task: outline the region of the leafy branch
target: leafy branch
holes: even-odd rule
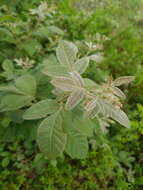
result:
[[[105,117],[108,121],[112,119],[116,121],[122,125],[129,128],[130,124],[128,117],[122,109],[122,100],[126,97],[119,87],[122,85],[130,83],[134,80],[134,76],[127,76],[118,78],[114,80],[110,77],[107,81],[100,85],[87,78],[83,78],[80,74],[84,73],[88,66],[92,55],[78,58],[78,48],[71,42],[61,40],[56,50],[56,54],[58,62],[53,63],[51,62],[42,65],[42,73],[49,76],[51,79],[51,84],[55,87],[52,91],[55,97],[52,99],[43,99],[35,103],[37,84],[36,78],[31,74],[26,75],[16,78],[13,85],[0,87],[0,91],[3,92],[3,97],[0,106],[0,111],[11,111],[19,109],[26,109],[23,115],[23,120],[32,120],[43,119],[43,120],[38,128],[37,135],[37,142],[41,151],[50,159],[54,159],[63,154],[64,151],[73,158],[77,158],[81,159],[87,157],[88,147],[88,138],[94,136],[94,129],[96,125],[92,119],[96,118],[100,121]],[[105,121],[99,122],[99,124],[104,122],[108,127],[108,124]]]

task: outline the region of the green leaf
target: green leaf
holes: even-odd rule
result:
[[[43,64],[46,66],[53,65],[59,65],[58,61],[55,55],[54,54],[50,54],[49,56],[44,58],[43,60]]]
[[[14,67],[12,61],[11,61],[8,59],[4,60],[4,61],[2,65],[3,70],[4,68],[4,73],[2,75],[8,79],[12,79],[13,77],[14,71]]]
[[[10,158],[9,157],[5,157],[2,161],[1,164],[3,168],[7,167],[10,162]]]
[[[13,35],[8,29],[0,27],[0,41],[3,41],[11,43],[15,43],[15,39],[14,39]]]
[[[28,96],[19,95],[12,94],[8,95],[4,96],[4,97],[1,102],[0,106],[0,110],[1,112],[6,111],[16,110],[30,104],[32,100],[32,97]]]
[[[74,125],[73,129],[74,128],[82,135],[87,137],[91,137],[93,134],[93,124],[91,120],[86,117],[87,118],[85,118],[81,116],[77,116],[77,118],[76,116],[73,122],[73,127]]]
[[[45,67],[42,72],[43,73],[49,76],[54,77],[65,76],[69,76],[67,67],[60,65],[49,65]]]
[[[15,84],[16,88],[17,88],[24,93],[29,95],[34,96],[36,92],[36,82],[35,78],[31,75],[25,75],[23,76],[22,76],[16,79]]]
[[[38,133],[37,140],[40,150],[49,158],[47,159],[55,159],[62,154],[65,148],[67,135],[63,132],[62,127],[62,121],[60,115],[59,117],[59,113],[57,113],[48,117],[44,120],[43,120],[38,129]]]
[[[61,65],[65,65],[69,67],[71,69],[72,69],[72,65],[74,64],[76,57],[76,55],[78,51],[77,47],[72,43],[67,41],[60,41],[60,42],[57,48],[56,53],[58,59]]]
[[[0,86],[0,91],[3,92],[7,92],[17,94],[24,94],[22,92],[15,87],[13,86]]]
[[[26,120],[39,119],[45,117],[49,114],[51,114],[57,111],[59,106],[56,102],[55,100],[47,99],[45,100],[43,100],[33,105],[27,110],[26,111],[23,116],[24,119]]]
[[[23,48],[29,56],[33,56],[36,52],[40,52],[38,51],[42,48],[41,47],[40,43],[36,40],[32,40],[30,41],[24,42],[22,45]]]
[[[8,59],[4,60],[4,61],[2,65],[2,67],[5,71],[9,72],[13,72],[14,68],[12,61],[11,61]]]
[[[73,158],[74,159],[82,159],[86,158],[88,150],[88,145],[87,136],[92,136],[92,132],[90,128],[86,129],[85,127],[89,127],[88,125],[86,126],[86,125],[88,122],[84,125],[82,124],[86,121],[83,120],[86,119],[82,117],[82,113],[78,110],[76,113],[68,112],[63,112],[63,128],[64,130],[67,134],[67,142],[65,150],[67,154]]]
[[[69,132],[71,133],[68,133],[67,140],[66,149],[65,149],[68,155],[69,155],[74,159],[85,159],[87,155],[88,151],[88,144],[87,137],[84,136],[79,133],[78,132],[77,130],[73,129]]]
[[[73,129],[75,130],[82,135],[86,137],[91,137],[93,134],[93,129],[94,127],[92,121],[88,118],[82,115],[84,114],[78,110],[76,113],[74,110],[74,113],[70,111],[68,113],[67,111],[63,113],[63,126],[64,130],[68,135]]]
[[[61,37],[64,33],[61,29],[55,26],[42,26],[38,28],[33,34],[34,36],[47,39],[53,35],[57,34],[55,35],[61,35]]]
[[[18,110],[10,112],[9,112],[8,116],[10,117],[12,122],[20,124],[24,121],[22,117],[24,112],[24,110]]]
[[[33,33],[34,36],[37,37],[44,38],[48,39],[49,38],[49,34],[50,34],[47,26],[45,27],[46,26],[42,26],[40,27],[35,31]]]

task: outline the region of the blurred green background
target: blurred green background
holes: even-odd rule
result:
[[[105,57],[101,62],[92,62],[84,75],[99,83],[103,81],[109,76],[117,77],[127,75],[134,75],[137,79],[125,90],[127,97],[124,108],[131,121],[131,129],[127,129],[117,124],[112,125],[105,133],[100,131],[97,136],[96,142],[92,146],[87,159],[85,160],[72,160],[66,155],[56,160],[49,161],[40,153],[35,141],[37,125],[34,122],[22,123],[19,116],[20,112],[14,112],[12,116],[1,113],[0,116],[0,190],[101,190],[143,190],[143,10],[143,0],[47,0],[43,1],[39,0],[0,0],[0,7],[0,83],[4,84],[11,80],[14,76],[20,75],[25,72],[25,69],[17,67],[15,59],[27,60],[28,64],[31,59],[33,62],[33,72],[35,66],[45,61],[50,55],[54,53],[59,40],[62,38],[75,42],[78,46],[82,55],[87,54],[87,48],[86,44],[91,42],[99,47],[94,51]],[[39,88],[39,96],[46,97],[52,86],[44,87],[49,79],[38,76],[42,92]],[[15,67],[12,70],[4,66],[7,61],[15,63]],[[34,10],[39,11],[34,15]],[[13,120],[17,124],[12,124]]]

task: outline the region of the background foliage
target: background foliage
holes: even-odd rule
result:
[[[1,113],[0,122],[0,189],[5,190],[27,190],[31,189],[38,190],[53,190],[62,189],[69,190],[73,189],[96,190],[109,190],[139,190],[143,189],[143,120],[143,97],[142,93],[143,79],[143,66],[142,61],[143,57],[142,50],[142,39],[143,35],[142,30],[143,25],[142,14],[143,0],[115,0],[89,1],[47,0],[47,6],[42,13],[40,11],[35,15],[31,9],[37,9],[41,2],[40,0],[13,0],[15,1],[2,0],[0,4],[0,64],[1,62],[0,77],[1,85],[4,85],[21,75],[28,72],[33,73],[37,76],[37,82],[39,86],[37,90],[37,96],[42,99],[53,96],[50,92],[53,86],[49,85],[49,78],[44,75],[39,75],[37,71],[37,65],[40,70],[40,64],[45,63],[47,59],[54,62],[53,55],[60,39],[66,39],[75,42],[81,51],[81,56],[88,52],[85,42],[93,41],[93,44],[98,44],[97,52],[105,58],[99,64],[98,61],[92,63],[84,75],[100,83],[109,75],[116,77],[127,75],[135,75],[136,79],[127,92],[127,100],[125,106],[125,110],[131,121],[131,129],[126,129],[117,124],[111,126],[106,130],[96,129],[97,138],[96,142],[91,140],[91,149],[86,160],[71,160],[68,156],[64,156],[56,160],[49,161],[40,153],[35,141],[37,126],[35,122],[23,122],[21,119],[22,111],[17,111],[5,114]],[[1,92],[0,96],[4,95]]]

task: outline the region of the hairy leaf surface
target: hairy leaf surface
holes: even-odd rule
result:
[[[115,80],[114,79],[113,85],[118,86],[125,84],[127,84],[133,81],[135,78],[134,76],[123,76],[125,77],[120,77]]]
[[[72,78],[75,85],[80,87],[83,86],[84,82],[82,78],[79,73],[75,72],[72,72],[70,73]]]
[[[126,98],[125,94],[118,88],[117,87],[113,87],[113,92],[115,95],[124,99]]]
[[[81,74],[84,73],[87,68],[89,64],[89,58],[88,57],[84,57],[80,59],[75,62],[73,66],[73,70],[74,70]]]
[[[67,77],[57,77],[55,78],[50,82],[54,85],[54,86],[64,91],[71,91],[75,88],[75,84],[74,84],[73,80]]]
[[[128,118],[126,114],[125,115],[125,111],[124,113],[121,109],[116,108],[118,109],[115,108],[111,110],[111,112],[110,117],[121,124],[122,125],[128,128],[130,127],[130,123]]]
[[[56,53],[58,59],[60,63],[60,64],[68,66],[70,68],[72,68],[73,63],[74,64],[76,57],[76,55],[78,51],[77,47],[71,42],[65,41],[60,41],[60,42],[57,48]]]
[[[81,101],[84,97],[84,94],[82,90],[76,89],[70,94],[70,95],[67,100],[65,107],[67,110],[71,110],[72,109],[81,102]]]

